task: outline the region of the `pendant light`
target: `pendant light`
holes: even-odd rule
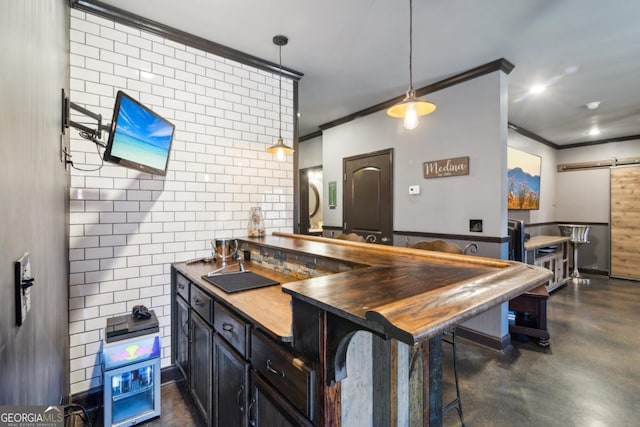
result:
[[[275,153],[279,161],[284,161],[286,155],[294,153],[295,150],[285,144],[281,135],[282,131],[282,53],[281,55],[282,47],[288,43],[288,37],[281,35],[277,35],[273,37],[273,43],[279,47],[279,136],[276,144],[269,147],[266,151],[270,153]]]
[[[387,114],[392,117],[399,118],[404,118],[404,127],[409,130],[415,129],[418,124],[418,117],[432,113],[436,108],[435,104],[416,97],[416,93],[412,85],[412,4],[413,0],[409,0],[410,9],[409,32],[409,88],[406,92],[405,97],[402,101],[394,105],[387,110]]]

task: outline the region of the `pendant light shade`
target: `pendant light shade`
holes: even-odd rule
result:
[[[387,114],[393,118],[404,118],[404,127],[409,130],[415,129],[418,124],[418,117],[432,113],[436,109],[436,105],[423,99],[418,98],[412,84],[412,0],[410,0],[409,45],[409,88],[406,93],[404,99],[400,102],[394,105],[387,110]]]
[[[282,138],[283,137],[279,137],[276,144],[271,146],[267,148],[266,152],[277,154],[278,160],[283,161],[285,160],[287,154],[292,154],[296,151],[285,144]]]
[[[284,143],[281,133],[282,133],[282,76],[282,47],[288,43],[288,37],[281,35],[277,35],[273,37],[273,43],[279,47],[279,136],[275,145],[268,147],[266,151],[277,155],[278,160],[283,161],[285,160],[287,154],[292,154],[295,150]]]

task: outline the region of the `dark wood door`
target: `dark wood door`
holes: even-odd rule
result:
[[[299,229],[299,234],[321,234],[322,210],[322,200],[320,194],[322,190],[322,167],[317,166],[299,170],[299,189],[300,197],[299,204],[300,208]]]
[[[176,336],[175,363],[185,378],[189,377],[188,371],[189,367],[189,308],[186,302],[181,297],[176,295]]]
[[[212,345],[213,329],[193,310],[191,310],[191,321],[190,371],[190,388],[196,404],[202,415],[205,421],[205,426],[211,426],[212,386]]]
[[[356,233],[364,237],[367,242],[392,245],[393,217],[393,149],[381,151],[353,157],[345,158],[343,162],[344,178],[344,192],[343,233]]]
[[[214,414],[217,426],[231,427],[235,426],[242,427],[247,426],[248,392],[248,379],[249,365],[217,334],[214,338]]]
[[[300,216],[299,221],[299,234],[307,234],[310,228],[309,209],[309,180],[307,170],[299,170],[299,191],[300,197],[299,204],[300,208],[299,213]]]

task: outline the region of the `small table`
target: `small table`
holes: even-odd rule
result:
[[[546,286],[548,291],[550,292],[565,284],[570,279],[569,275],[568,260],[568,248],[569,238],[561,236],[549,236],[541,235],[532,237],[524,244],[526,263],[535,265],[549,269],[554,274]]]
[[[547,301],[549,294],[545,286],[541,285],[509,301],[509,310],[519,313],[531,313],[533,316],[532,325],[528,326],[515,324],[509,325],[509,333],[518,333],[538,338],[538,345],[545,347],[549,347],[549,334],[547,328]]]

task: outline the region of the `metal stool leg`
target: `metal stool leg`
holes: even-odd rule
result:
[[[454,374],[455,382],[456,394],[456,398],[446,405],[443,410],[443,414],[445,414],[451,410],[455,408],[457,412],[461,422],[462,427],[464,427],[464,423],[463,412],[461,401],[457,367],[456,346],[456,339],[455,328],[444,333],[443,341],[448,343],[452,345],[453,361]],[[444,336],[451,335],[451,339],[444,338]]]

